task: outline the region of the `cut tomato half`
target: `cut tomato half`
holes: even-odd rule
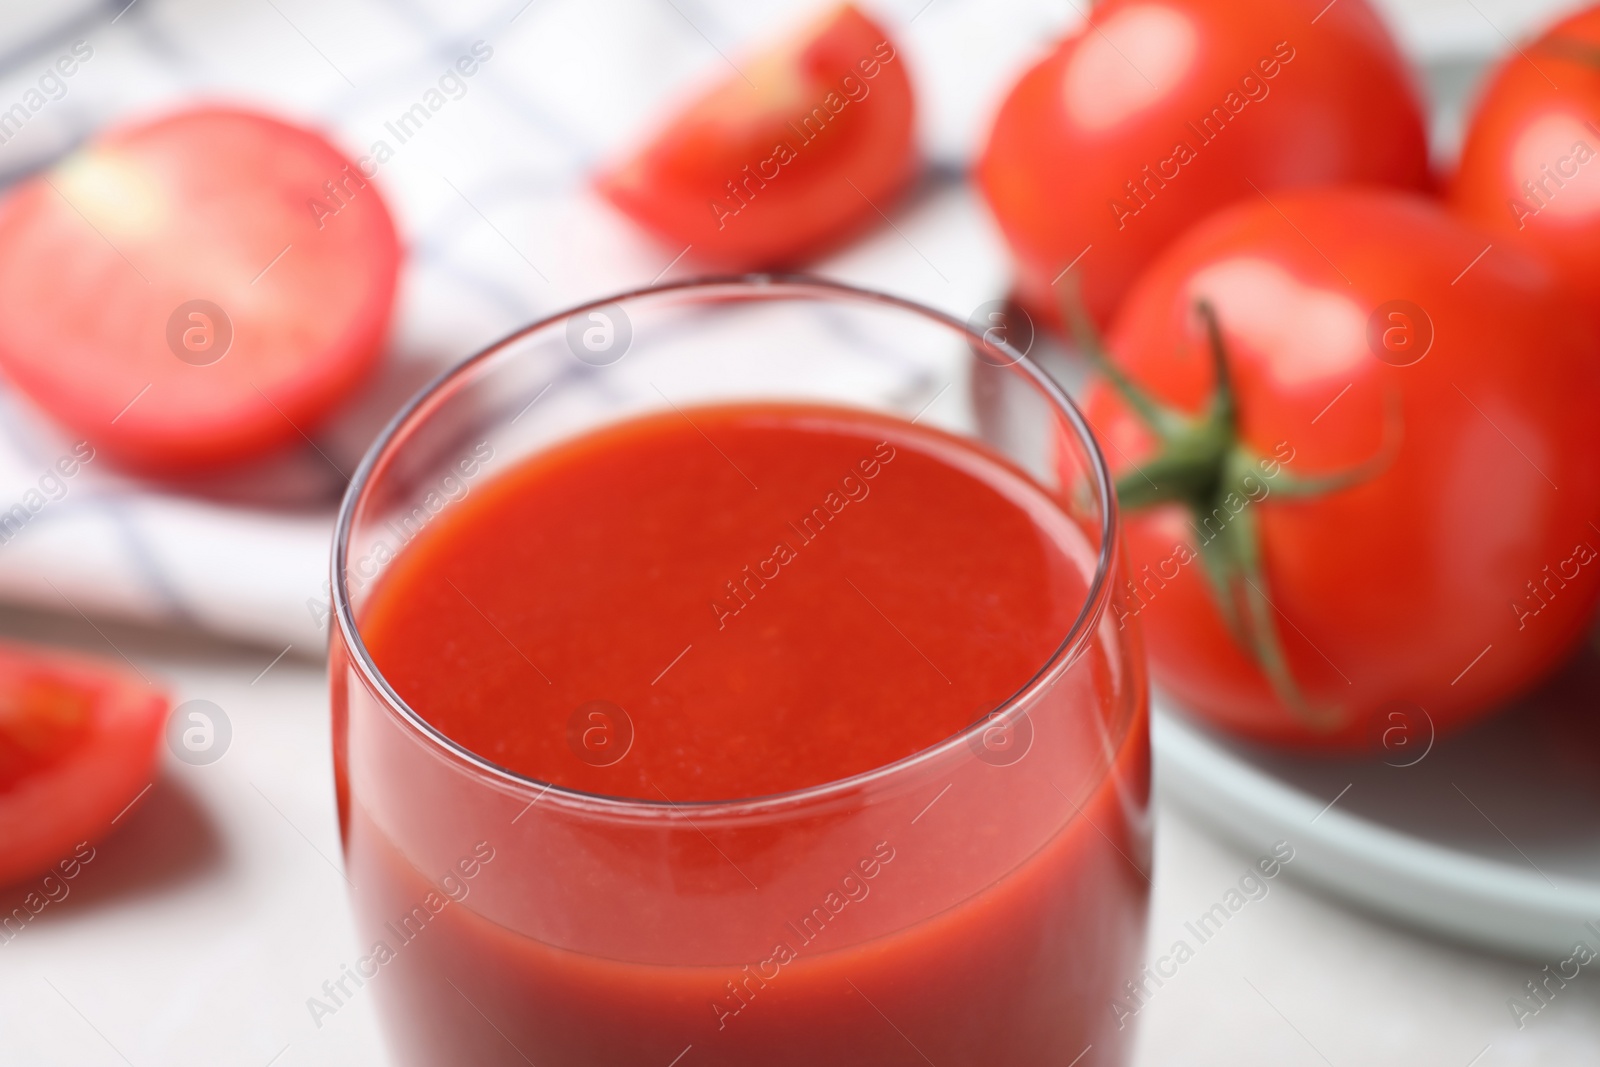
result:
[[[92,658],[0,642],[0,886],[31,877],[72,856],[77,845],[98,840],[112,827],[112,820],[153,781],[169,703],[165,694],[129,671]]]
[[[394,224],[368,173],[315,133],[254,112],[208,106],[118,129],[97,138],[49,171],[18,185],[0,208],[0,369],[46,413],[121,464],[151,473],[179,473],[245,461],[301,439],[362,381],[380,354],[395,294],[400,251]]]
[[[752,60],[689,105],[634,156],[598,177],[599,191],[642,226],[673,247],[687,246],[689,259],[722,269],[740,270],[795,265],[839,243],[881,218],[879,213],[906,184],[915,170],[913,93],[903,58],[881,28],[848,3],[821,17],[791,39]]]

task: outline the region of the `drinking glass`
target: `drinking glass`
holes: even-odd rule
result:
[[[1107,468],[1083,418],[1065,394],[983,316],[975,325],[895,297],[811,278],[761,275],[663,284],[597,301],[528,325],[437,377],[391,421],[355,474],[338,517],[332,564],[331,678],[338,813],[362,952],[338,989],[375,998],[393,1059],[405,1065],[688,1066],[1079,1067],[1128,1063],[1131,1030],[1115,1006],[1142,960],[1150,857],[1147,687],[1137,635],[1107,611],[1119,569],[1116,509]],[[1026,474],[1072,534],[1063,547],[1083,589],[1081,609],[1027,684],[960,733],[885,767],[780,795],[688,803],[591,795],[518,775],[450,740],[396,694],[362,642],[363,607],[393,559],[466,493],[535,454],[612,422],[673,408],[743,401],[841,403],[939,428]],[[593,744],[623,746],[632,727],[601,714]]]

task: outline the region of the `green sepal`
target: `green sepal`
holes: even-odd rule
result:
[[[1294,676],[1278,630],[1277,614],[1262,566],[1260,529],[1253,507],[1275,492],[1290,498],[1307,498],[1335,492],[1375,477],[1393,461],[1402,434],[1397,396],[1387,396],[1384,443],[1377,456],[1349,470],[1310,478],[1297,478],[1279,466],[1274,474],[1266,474],[1267,465],[1239,440],[1237,399],[1222,328],[1215,309],[1203,300],[1196,304],[1214,369],[1214,386],[1204,412],[1194,417],[1160,404],[1109,359],[1074,290],[1070,285],[1063,303],[1081,351],[1158,440],[1158,452],[1139,469],[1117,478],[1118,502],[1128,513],[1174,502],[1190,513],[1204,575],[1218,612],[1236,642],[1256,664],[1280,700],[1298,719],[1317,731],[1337,728],[1343,719],[1337,707],[1321,708],[1310,703]],[[1269,492],[1256,497],[1247,489],[1250,478],[1269,486]],[[1209,525],[1219,512],[1228,517],[1214,532]],[[1230,497],[1243,502],[1238,512],[1227,506]]]

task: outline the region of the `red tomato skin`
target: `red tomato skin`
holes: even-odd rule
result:
[[[1459,165],[1450,187],[1449,202],[1456,212],[1506,241],[1552,257],[1600,321],[1600,6],[1592,6],[1562,21],[1524,49],[1507,57],[1492,75],[1469,124]]]
[[[226,467],[303,442],[370,374],[381,354],[396,293],[402,250],[390,215],[373,181],[319,134],[254,111],[221,105],[194,108],[113,129],[48,174],[21,183],[0,206],[0,370],[47,415],[127,469],[154,476],[177,476]],[[112,237],[104,222],[92,229],[66,175],[85,159],[133,161],[163,221]],[[176,358],[167,336],[169,318],[180,304],[197,298],[213,300],[232,318],[233,344],[220,361],[197,367]],[[333,201],[323,182],[343,182],[347,201]],[[52,259],[56,269],[41,271],[40,258]],[[320,219],[313,201],[330,210]],[[123,206],[117,217],[139,217]]]
[[[795,266],[835,247],[874,224],[913,177],[917,164],[914,95],[904,58],[882,28],[848,3],[823,17],[789,43],[742,65],[754,82],[753,88],[736,73],[690,103],[644,149],[596,177],[597,190],[627,215],[673,250],[689,246],[689,258],[709,268],[747,270]]]
[[[1215,377],[1192,307],[1201,296],[1212,302],[1222,323],[1238,399],[1241,441],[1262,457],[1288,458],[1282,468],[1300,479],[1350,470],[1390,449],[1390,463],[1356,485],[1305,499],[1256,492],[1263,572],[1290,667],[1311,706],[1344,713],[1340,729],[1315,730],[1287,709],[1227,630],[1197,560],[1174,563],[1179,545],[1195,553],[1204,535],[1179,505],[1123,514],[1133,584],[1115,609],[1143,623],[1157,683],[1202,720],[1247,738],[1306,749],[1372,752],[1391,701],[1420,705],[1441,737],[1488,713],[1558,665],[1583,638],[1600,598],[1600,441],[1592,425],[1600,403],[1600,339],[1544,261],[1498,247],[1461,274],[1484,247],[1483,235],[1422,198],[1374,190],[1334,189],[1283,194],[1274,204],[1241,203],[1206,221],[1168,250],[1131,292],[1109,340],[1112,358],[1165,404],[1195,414],[1209,396]],[[1368,318],[1380,304],[1407,299],[1426,309],[1435,334],[1420,362],[1398,367],[1377,359],[1367,340]],[[1102,383],[1088,397],[1088,411],[1114,465],[1126,471],[1149,456],[1152,438]],[[1398,402],[1399,421],[1386,446],[1387,406]]]
[[[165,693],[124,669],[89,657],[8,642],[0,643],[0,676],[42,675],[90,695],[93,701],[92,721],[86,735],[70,754],[28,775],[0,793],[0,887],[38,876],[71,857],[79,843],[95,844],[113,828],[112,821],[157,777],[159,752],[170,703]]]
[[[1034,316],[1060,327],[1062,290],[1057,282],[1070,265],[1091,317],[1105,325],[1140,272],[1189,225],[1235,200],[1320,184],[1372,183],[1424,190],[1431,182],[1421,106],[1406,67],[1384,26],[1364,0],[1341,0],[1323,10],[1325,0],[1109,0],[1092,8],[1089,20],[1022,76],[999,110],[977,169],[979,184],[1013,254],[1016,296]],[[1231,117],[1219,127],[1214,108]]]

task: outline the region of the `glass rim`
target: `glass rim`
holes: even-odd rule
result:
[[[1118,511],[1113,476],[1086,417],[1062,388],[1010,342],[991,340],[966,321],[907,298],[810,274],[762,272],[702,275],[625,290],[561,309],[516,329],[440,371],[406,401],[371,443],[350,479],[338,509],[331,553],[332,640],[342,640],[367,685],[424,745],[507,788],[536,790],[535,802],[551,798],[580,810],[616,816],[667,816],[687,808],[697,815],[753,815],[841,796],[883,780],[900,777],[967,742],[1019,707],[1076,659],[1111,596],[1110,576],[1117,547]],[[560,786],[498,765],[440,731],[397,693],[374,662],[357,625],[347,581],[350,535],[370,481],[413,420],[450,384],[527,337],[584,311],[657,295],[721,288],[743,289],[756,299],[805,298],[855,301],[886,306],[921,317],[965,337],[969,344],[996,349],[1012,362],[997,368],[1022,374],[1066,420],[1088,456],[1103,509],[1094,574],[1074,622],[1046,661],[1013,693],[967,727],[899,759],[856,774],[784,792],[737,798],[677,801],[614,796]]]

